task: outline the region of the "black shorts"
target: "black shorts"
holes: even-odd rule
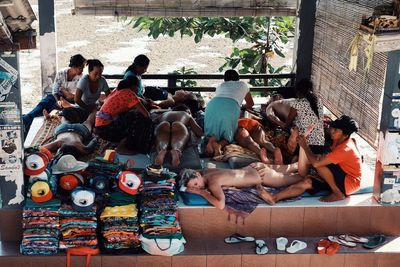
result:
[[[95,129],[97,135],[101,138],[108,141],[115,142],[120,142],[123,138],[128,137],[129,133],[131,132],[131,128],[137,119],[139,113],[135,111],[130,111],[120,115],[108,125],[96,126]]]
[[[329,164],[327,166],[332,173],[334,177],[337,186],[344,195],[347,196],[346,194],[345,185],[345,181],[346,173],[341,169],[339,165],[335,164]],[[313,177],[312,180],[312,188],[306,191],[311,194],[315,194],[321,191],[331,191],[330,187],[326,182],[321,179],[323,178],[318,178],[318,179]]]
[[[166,100],[168,97],[168,92],[165,90],[158,88],[159,87],[147,86],[149,87],[145,87],[145,91],[143,95],[147,98],[149,98],[156,101],[159,100]]]
[[[315,154],[328,154],[326,153],[330,152],[329,148],[323,145],[309,145],[310,150]]]

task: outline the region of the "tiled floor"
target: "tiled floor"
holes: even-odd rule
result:
[[[359,245],[355,248],[350,248],[342,247],[338,254],[333,256],[319,255],[315,253],[315,248],[316,244],[320,238],[297,238],[309,244],[307,248],[297,254],[290,254],[281,251],[277,251],[275,247],[275,239],[271,238],[264,238],[269,249],[268,255],[255,255],[255,243],[226,244],[221,240],[188,240],[185,250],[182,254],[171,257],[152,256],[147,254],[117,255],[101,255],[92,257],[91,266],[117,267],[126,266],[188,266],[195,267],[200,266],[204,267],[215,266],[273,266],[275,267],[300,266],[369,267],[393,267],[400,266],[400,237],[391,237],[386,244],[377,249],[371,250],[366,250]],[[65,266],[65,253],[60,253],[55,256],[24,256],[19,254],[17,242],[0,242],[0,267],[19,266],[53,266],[51,267]],[[77,266],[84,266],[84,257],[73,257],[72,262]],[[289,244],[294,238],[289,238]]]

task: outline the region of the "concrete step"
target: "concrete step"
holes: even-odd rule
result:
[[[297,254],[290,254],[275,250],[275,239],[271,238],[263,238],[266,242],[269,249],[269,253],[265,255],[255,255],[254,243],[226,244],[221,239],[215,240],[209,240],[201,239],[195,240],[189,239],[184,252],[173,257],[153,256],[143,253],[139,254],[117,255],[100,255],[92,257],[90,266],[99,267],[143,266],[180,267],[180,266],[203,267],[242,266],[251,267],[261,266],[266,267],[290,267],[294,266],[331,267],[394,267],[400,265],[400,238],[391,237],[388,243],[377,249],[371,250],[367,250],[358,245],[356,248],[348,248],[342,247],[338,254],[331,256],[315,254],[315,250],[316,244],[321,237],[307,238],[298,238],[308,243],[308,248]],[[60,253],[54,256],[29,256],[19,255],[18,242],[0,242],[0,267],[10,267],[17,266],[21,267],[30,266],[37,266],[66,267],[66,258],[65,253]],[[79,256],[72,256],[72,266],[85,266],[85,257]],[[289,239],[291,242],[294,238]]]

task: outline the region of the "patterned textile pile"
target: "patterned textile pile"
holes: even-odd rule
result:
[[[106,250],[114,250],[136,248],[140,247],[139,234],[138,215],[138,211],[135,203],[122,206],[110,206],[105,208],[100,217],[101,223],[101,234],[103,238],[103,245]]]
[[[97,225],[96,212],[96,208],[94,205],[91,211],[83,212],[74,211],[71,206],[67,205],[63,205],[60,210],[60,216],[61,232],[62,236],[60,242],[60,249],[64,249],[74,247],[80,247],[80,246],[93,248],[97,248],[98,244],[96,233]]]
[[[178,238],[182,237],[182,230],[179,224],[178,217],[178,212],[177,201],[175,193],[175,180],[162,180],[164,181],[152,182],[148,181],[144,183],[144,187],[142,193],[141,213],[140,224],[143,230],[143,236],[150,238],[174,237]]]
[[[20,248],[22,254],[29,255],[49,255],[56,254],[58,251],[60,226],[59,219],[60,213],[59,215],[60,201],[51,201],[44,204],[40,204],[34,203],[31,199],[27,199],[23,212],[23,218],[22,222],[24,231],[23,232],[23,237]]]

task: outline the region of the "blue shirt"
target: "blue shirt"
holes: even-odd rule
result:
[[[125,79],[130,76],[135,76],[137,77],[139,82],[138,81],[138,85],[137,90],[138,88],[137,94],[139,97],[143,97],[143,95],[144,87],[143,87],[141,75],[139,75],[130,70],[126,72],[125,73],[123,78]]]

